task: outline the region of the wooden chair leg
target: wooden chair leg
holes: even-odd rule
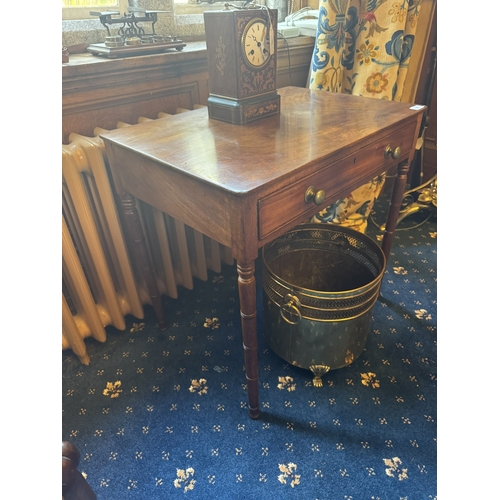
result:
[[[96,500],[97,498],[95,494],[81,473],[77,468],[80,461],[80,454],[76,447],[71,443],[67,441],[62,441],[62,494],[63,500]]]

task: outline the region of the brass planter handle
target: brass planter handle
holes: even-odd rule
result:
[[[284,298],[285,302],[281,305],[280,309],[280,313],[283,319],[288,323],[294,325],[298,324],[302,320],[302,316],[300,310],[301,305],[300,301],[295,295],[287,294]],[[293,318],[299,318],[296,320]]]

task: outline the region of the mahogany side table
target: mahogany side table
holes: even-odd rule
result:
[[[237,266],[242,334],[250,417],[256,420],[259,416],[255,260],[261,247],[389,168],[398,165],[382,246],[383,253],[388,257],[405,187],[409,164],[412,160],[425,107],[402,103],[293,87],[278,89],[281,99],[281,113],[244,125],[234,125],[208,118],[207,109],[202,109],[107,132],[102,135],[116,188],[121,198],[125,219],[136,246],[160,329],[167,329],[167,324],[134,199],[138,198],[232,249]]]

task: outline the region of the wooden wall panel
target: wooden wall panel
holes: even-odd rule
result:
[[[177,108],[193,109],[193,105],[206,102],[206,97],[200,89],[198,82],[194,81],[181,86],[174,86],[147,93],[138,94],[131,92],[124,97],[116,98],[112,96],[107,101],[96,104],[91,102],[85,109],[79,109],[75,112],[69,113],[63,116],[63,142],[68,140],[69,134],[75,132],[88,136],[93,136],[95,126],[110,130],[116,128],[118,122],[136,124],[139,117],[144,117],[156,119],[159,112],[175,114]]]
[[[175,113],[177,108],[193,109],[194,104],[206,104],[209,93],[208,71],[205,42],[190,42],[182,51],[118,59],[107,59],[87,54],[71,54],[69,63],[62,65],[62,142],[67,145],[71,132],[93,137],[95,127],[114,129],[119,121],[135,124],[139,117],[157,118],[158,112]],[[305,87],[314,43],[313,37],[301,37],[278,42],[278,87],[291,85]]]

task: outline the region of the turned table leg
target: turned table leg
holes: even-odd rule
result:
[[[136,252],[149,293],[158,323],[159,329],[164,330],[168,329],[161,302],[161,298],[148,249],[145,240],[144,234],[137,209],[134,197],[128,193],[124,193],[121,197],[122,206],[125,219],[129,232],[135,244]]]
[[[256,319],[256,295],[255,266],[254,262],[250,263],[245,263],[237,262],[239,298],[244,356],[249,406],[249,416],[253,419],[258,419],[260,415],[258,391],[258,349]]]
[[[397,175],[393,187],[389,211],[387,217],[384,235],[382,243],[382,250],[386,258],[386,262],[389,262],[390,251],[394,234],[395,231],[406,186],[407,175],[409,170],[409,162],[406,160],[398,165]]]

